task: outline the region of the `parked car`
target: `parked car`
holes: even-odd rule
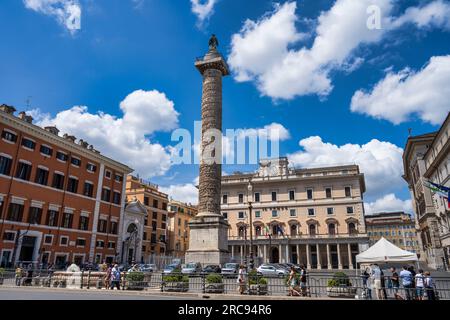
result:
[[[270,277],[270,276],[274,277],[279,276],[279,277],[283,277],[289,274],[289,271],[284,268],[281,266],[273,264],[261,264],[257,269],[257,273],[260,275]]]
[[[195,263],[191,262],[193,263],[188,263],[182,267],[181,272],[181,273],[190,275],[197,274],[201,273],[202,269],[202,267],[200,263],[199,262]]]
[[[179,266],[178,264],[169,264],[171,265],[167,265],[163,270],[164,275],[165,274],[169,274],[174,273],[178,270]]]
[[[221,272],[221,267],[218,265],[208,265],[204,268],[203,268],[202,272],[205,273],[215,273],[220,274]]]
[[[227,276],[233,275],[237,275],[239,270],[239,264],[237,263],[226,263],[222,268],[221,273],[226,276],[229,275]]]
[[[140,271],[145,272],[153,272],[157,271],[157,268],[155,264],[143,264],[139,265],[139,267]]]

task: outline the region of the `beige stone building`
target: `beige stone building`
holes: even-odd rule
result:
[[[158,186],[133,176],[128,176],[126,182],[126,194],[128,203],[139,201],[147,210],[147,216],[144,217],[144,225],[142,237],[142,247],[139,251],[141,254],[141,261],[146,263],[150,262],[152,256],[157,255],[164,255],[167,250],[167,231],[168,209],[168,195],[158,190]]]
[[[198,212],[197,206],[196,206],[178,201],[172,200],[169,202],[168,215],[169,216],[168,223],[168,255],[183,257],[185,253],[189,247],[189,222],[191,218],[196,216]]]
[[[364,219],[363,194],[365,190],[365,180],[357,165],[353,165],[308,169],[289,169],[287,157],[276,159],[262,160],[257,173],[235,174],[222,177],[222,213],[230,225],[228,246],[232,258],[237,261],[243,261],[250,251],[250,225],[252,229],[253,251],[256,263],[283,263],[287,262],[303,264],[309,268],[326,269],[351,269],[356,267],[355,256],[360,252],[368,248],[368,240]],[[250,224],[249,201],[252,206],[252,221]],[[252,187],[249,193],[249,182]]]
[[[449,263],[450,237],[449,207],[446,199],[440,195],[432,191],[426,187],[427,181],[431,181],[435,183],[449,187],[450,160],[449,152],[450,148],[450,113],[441,127],[437,132],[414,136],[408,138],[403,157],[404,165],[404,179],[408,182],[416,218],[416,226],[419,231],[419,240],[421,247],[421,260],[425,261],[431,267],[437,269],[448,269]]]
[[[368,215],[365,218],[366,227],[369,238],[369,242],[371,246],[383,237],[397,246],[405,250],[416,253],[419,253],[419,244],[416,231],[414,218],[409,214],[402,212],[385,212]]]

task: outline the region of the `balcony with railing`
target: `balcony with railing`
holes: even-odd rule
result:
[[[354,232],[355,233],[347,233],[325,234],[307,234],[287,235],[283,236],[283,235],[268,235],[256,235],[253,237],[253,241],[258,240],[266,240],[270,239],[275,240],[287,240],[306,239],[304,240],[311,239],[333,239],[356,238],[368,238],[367,234]],[[242,241],[248,241],[250,240],[249,236],[239,236],[228,236],[229,241],[237,240]]]

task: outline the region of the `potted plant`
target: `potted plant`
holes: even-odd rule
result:
[[[126,274],[125,278],[127,285],[127,290],[144,290],[144,273],[139,271],[134,271]]]
[[[249,294],[254,295],[266,295],[268,292],[268,283],[267,279],[259,275],[258,274],[256,270],[253,270],[248,273],[249,281],[248,279],[249,285]]]
[[[182,292],[187,292],[189,289],[189,280],[188,276],[185,276],[181,274],[181,270],[177,270],[180,272],[175,271],[174,274],[164,275],[162,277],[162,289],[163,291]]]
[[[224,285],[222,277],[220,274],[216,274],[212,273],[214,274],[210,274],[206,277],[206,281],[205,292],[208,293],[224,293]]]
[[[338,272],[334,274],[333,278],[328,281],[327,286],[327,295],[330,297],[335,297],[354,298],[356,294],[357,288],[353,287],[348,276],[342,272]]]
[[[1,268],[0,269],[0,285],[3,285],[4,281],[4,277],[5,269]]]

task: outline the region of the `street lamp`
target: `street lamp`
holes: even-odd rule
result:
[[[250,178],[248,186],[248,197],[247,195],[249,212],[250,241],[250,253],[249,251],[250,259],[250,269],[252,270],[254,269],[253,250],[253,232],[252,213],[252,195],[253,187],[251,178]]]

